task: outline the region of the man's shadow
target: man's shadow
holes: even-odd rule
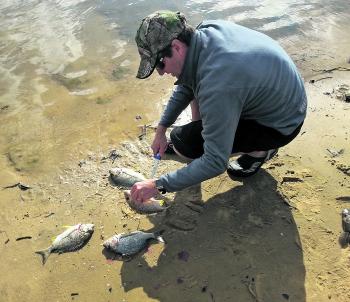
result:
[[[240,183],[234,182],[227,177],[223,177],[220,193],[203,203],[200,184],[177,193],[173,205],[165,216],[149,217],[155,227],[147,231],[165,230],[163,235],[166,242],[163,253],[159,257],[157,266],[151,268],[141,254],[129,262],[124,262],[121,271],[122,283],[126,292],[141,287],[148,296],[163,302],[236,301],[292,301],[305,302],[305,269],[298,231],[290,209],[284,199],[278,194],[276,180],[265,171],[261,170],[258,174]]]

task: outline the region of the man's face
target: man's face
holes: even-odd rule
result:
[[[166,56],[162,58],[163,68],[161,68],[158,64],[156,67],[157,71],[159,75],[170,74],[178,79],[180,75],[181,74],[186,55],[187,47],[186,45],[178,40],[175,39],[172,43],[171,47],[172,51],[172,55],[173,56],[169,57]]]

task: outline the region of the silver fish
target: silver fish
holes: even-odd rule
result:
[[[68,229],[56,237],[51,246],[46,249],[34,252],[41,255],[43,264],[44,265],[51,253],[57,253],[62,254],[60,253],[75,251],[79,249],[85,245],[92,235],[94,228],[94,224],[78,224],[68,228]]]
[[[347,248],[350,243],[350,213],[349,209],[343,209],[341,213],[342,219],[342,226],[343,232],[339,237],[339,243],[342,248]]]
[[[130,169],[126,168],[113,168],[108,172],[110,172],[110,176],[114,183],[118,186],[126,189],[130,189],[136,182],[138,182],[142,181],[146,179],[143,175]]]
[[[150,214],[162,212],[168,208],[167,203],[163,200],[157,200],[153,198],[151,198],[144,202],[138,202],[132,199],[131,196],[130,190],[125,190],[124,193],[125,198],[130,207],[137,212],[141,214]]]
[[[110,250],[123,257],[130,257],[134,255],[143,250],[149,246],[151,240],[155,240],[159,242],[165,243],[164,239],[160,236],[153,233],[149,233],[141,231],[133,231],[135,232],[127,233],[117,234],[106,240],[103,244],[105,248]]]
[[[344,232],[350,232],[350,213],[349,209],[343,209],[341,214],[342,216],[342,228]]]

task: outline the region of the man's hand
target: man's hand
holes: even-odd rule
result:
[[[151,147],[153,151],[153,152],[155,156],[158,152],[162,158],[167,147],[167,141],[165,133],[167,128],[163,127],[165,126],[158,125],[156,133],[152,144]]]
[[[131,198],[136,201],[142,203],[140,202],[144,202],[152,197],[156,196],[158,193],[158,189],[156,188],[155,179],[148,179],[150,180],[145,180],[141,182],[138,182],[133,185],[131,189]]]

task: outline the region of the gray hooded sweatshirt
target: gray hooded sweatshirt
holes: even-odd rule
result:
[[[180,114],[190,103],[195,98],[198,103],[203,127],[202,135],[204,140],[204,154],[186,166],[176,171],[161,176],[158,181],[168,192],[174,192],[216,176],[224,172],[231,154],[237,126],[240,119],[249,119],[254,120],[262,125],[276,129],[285,136],[291,134],[305,119],[307,104],[307,100],[302,78],[293,62],[276,41],[261,33],[227,21],[207,21],[202,23],[196,28],[186,55],[183,69],[172,95],[163,113],[159,124],[168,127],[172,125]]]

